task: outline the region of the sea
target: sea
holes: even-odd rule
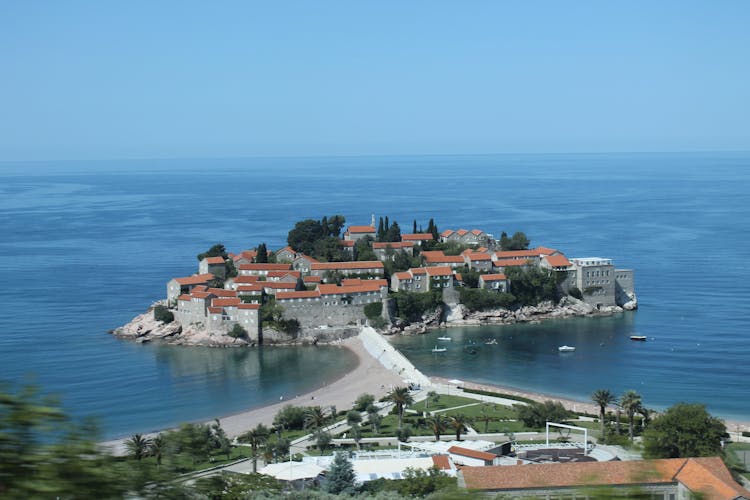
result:
[[[607,317],[548,321],[539,324],[462,328],[395,340],[397,347],[425,373],[513,387],[587,400],[594,389],[638,390],[646,406],[659,409],[681,401],[704,403],[712,413],[729,419],[750,420],[750,318],[748,314],[750,246],[750,153],[583,154],[320,157],[225,159],[0,162],[0,276],[5,287],[0,318],[0,380],[10,391],[28,383],[55,397],[74,418],[94,417],[107,439],[235,413],[289,398],[339,378],[356,364],[354,356],[338,347],[201,348],[125,342],[107,334],[165,296],[168,279],[197,272],[197,254],[219,242],[236,252],[265,242],[270,249],[285,246],[287,233],[297,220],[340,214],[357,226],[386,215],[407,233],[433,219],[440,229],[478,228],[497,236],[522,230],[533,244],[559,249],[569,257],[611,257],[618,268],[634,269],[639,310]],[[438,334],[454,338],[446,354],[432,354]],[[575,345],[576,352],[560,354],[558,345]],[[480,345],[475,355],[462,347],[472,342]],[[630,342],[629,335],[646,335],[647,342]]]

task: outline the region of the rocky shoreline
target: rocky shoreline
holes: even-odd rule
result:
[[[158,342],[174,345],[215,347],[252,347],[258,344],[254,341],[242,338],[234,338],[223,332],[211,332],[199,325],[182,325],[178,322],[164,323],[154,318],[154,308],[158,305],[164,305],[165,301],[158,301],[150,306],[145,312],[135,317],[127,324],[109,331],[115,337],[140,343]],[[358,335],[359,327],[341,327],[302,331],[299,335],[293,336],[267,328],[263,332],[263,345],[312,345],[337,343],[343,339]]]
[[[419,334],[426,333],[437,328],[496,325],[523,323],[537,323],[550,319],[560,319],[576,317],[590,317],[609,316],[626,311],[637,309],[637,301],[634,297],[622,306],[610,306],[598,309],[580,300],[567,296],[556,303],[549,301],[543,302],[535,306],[526,306],[516,309],[505,309],[501,308],[470,312],[461,304],[445,305],[439,310],[425,317],[423,321],[414,323],[398,322],[382,333],[387,335],[398,334]]]
[[[578,317],[608,316],[637,308],[637,300],[633,297],[623,306],[611,306],[599,309],[567,295],[556,304],[550,301],[543,302],[535,306],[526,306],[516,309],[495,309],[470,312],[461,304],[446,304],[426,316],[419,322],[410,323],[398,319],[391,327],[379,331],[384,335],[405,334],[422,334],[438,328],[513,324],[518,323],[538,323],[545,320]],[[154,319],[153,309],[164,301],[160,301],[151,305],[147,311],[135,317],[129,323],[108,332],[116,337],[141,343],[147,343],[153,341],[175,345],[221,347],[253,347],[256,342],[241,338],[234,338],[222,332],[211,332],[199,325],[182,325],[177,322],[165,323]],[[263,332],[263,345],[311,345],[335,343],[358,334],[359,326],[307,329],[294,336],[266,328]]]

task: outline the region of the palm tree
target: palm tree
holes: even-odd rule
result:
[[[604,438],[605,434],[605,422],[606,406],[617,403],[617,398],[611,391],[604,389],[599,389],[594,392],[591,397],[593,402],[599,406],[600,411],[601,437]]]
[[[328,419],[323,409],[320,406],[308,407],[305,412],[304,423],[305,428],[309,428],[318,429],[324,426]]]
[[[629,439],[633,441],[633,429],[634,415],[642,405],[641,396],[635,391],[629,390],[621,397],[620,404],[627,414],[628,415],[629,433]]]
[[[465,415],[461,414],[457,414],[450,417],[450,426],[455,430],[456,436],[456,440],[460,441],[460,437],[462,432],[466,429],[467,424],[471,423],[471,420]]]
[[[166,449],[166,443],[164,439],[160,433],[151,440],[149,448],[149,453],[155,457],[157,465],[157,469],[160,468],[162,461],[163,456]]]
[[[430,429],[433,433],[438,442],[442,433],[446,431],[448,420],[442,415],[438,413],[428,418],[426,422]]]
[[[386,399],[394,403],[396,406],[398,414],[398,427],[402,429],[403,423],[403,415],[405,407],[413,404],[414,400],[407,387],[396,387],[386,397]]]
[[[141,434],[133,434],[131,438],[125,441],[125,445],[130,454],[137,460],[140,461],[143,457],[147,455],[151,441],[151,440],[146,438]]]
[[[377,408],[373,407],[374,411],[368,411],[368,420],[372,428],[374,434],[377,435],[379,434],[380,427],[383,417],[378,413]]]
[[[484,408],[476,418],[479,421],[484,422],[484,434],[488,433],[488,430],[489,422],[495,421],[498,419],[497,418],[484,412]]]
[[[270,435],[270,430],[262,424],[258,424],[255,428],[248,431],[240,436],[238,439],[251,445],[251,453],[253,460],[253,473],[257,472],[257,468],[258,448],[267,442]]]

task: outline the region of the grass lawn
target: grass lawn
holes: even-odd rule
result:
[[[239,446],[234,448],[233,446],[228,459],[226,454],[220,454],[217,452],[212,452],[209,457],[199,460],[194,463],[192,458],[185,454],[171,456],[167,455],[163,456],[161,467],[165,469],[183,473],[200,470],[232,462],[242,458],[247,458],[251,456],[251,451],[249,447]],[[149,464],[156,468],[157,466],[155,457],[150,456],[142,458],[141,463],[145,464]],[[134,461],[134,459],[129,458],[128,461]]]
[[[428,400],[421,401],[409,407],[409,409],[420,411],[428,411],[443,410],[449,408],[470,404],[479,403],[480,401],[459,396],[445,395],[441,395],[437,402],[432,401],[428,403],[426,407],[425,406]]]
[[[379,431],[377,435],[373,433],[372,428],[369,422],[364,424],[362,427],[362,433],[363,437],[381,437],[394,436],[398,427],[398,416],[389,414],[383,418],[380,424]],[[405,414],[404,417],[404,425],[408,424],[411,425],[412,431],[412,435],[416,436],[421,435],[432,435],[431,431],[424,427],[419,427],[418,424],[419,417],[413,415]],[[346,437],[350,437],[348,433]]]

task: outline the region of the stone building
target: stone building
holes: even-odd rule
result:
[[[374,253],[380,261],[393,260],[397,252],[407,253],[409,255],[413,255],[414,242],[409,241],[404,241],[400,242],[373,242],[372,246]]]
[[[206,257],[202,259],[199,263],[199,274],[205,274],[210,273],[218,277],[224,278],[226,271],[225,261],[223,257],[218,256],[216,257]]]
[[[189,294],[193,287],[203,285],[207,285],[214,278],[214,274],[206,273],[191,276],[174,278],[167,283],[167,298],[169,304],[173,304],[179,295],[184,294]]]
[[[344,234],[344,241],[356,241],[363,238],[369,236],[375,240],[376,234],[376,228],[373,226],[349,226]]]
[[[504,293],[508,292],[509,286],[509,281],[504,274],[494,273],[496,274],[483,274],[479,276],[479,288],[496,291],[500,293]]]
[[[345,277],[356,275],[384,276],[384,267],[382,261],[349,261],[347,262],[320,262],[311,264],[310,270],[310,274],[314,276],[319,276],[325,280],[326,273],[336,272]]]

